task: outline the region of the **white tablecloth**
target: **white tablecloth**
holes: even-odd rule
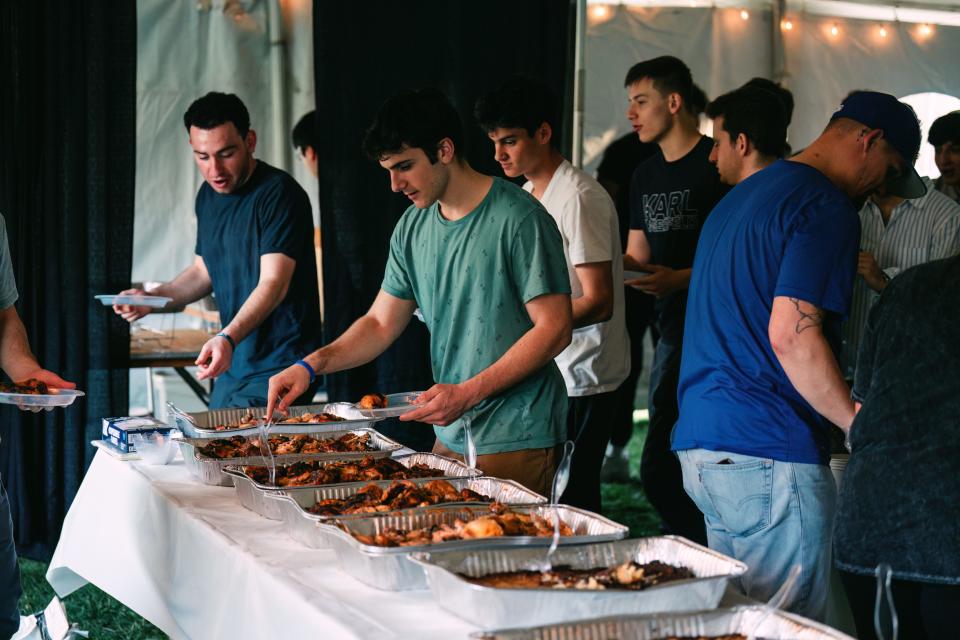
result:
[[[241,507],[232,488],[204,486],[190,476],[181,461],[165,466],[151,466],[138,462],[122,462],[99,450],[65,519],[61,537],[46,577],[61,598],[90,581],[174,638],[258,639],[291,637],[332,638],[464,638],[475,628],[437,606],[429,591],[387,592],[373,589],[337,570],[332,550],[310,550],[287,538],[279,522],[267,520]]]

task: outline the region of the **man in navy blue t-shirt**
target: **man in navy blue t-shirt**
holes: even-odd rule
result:
[[[172,297],[171,306],[182,306],[214,291],[224,329],[204,345],[197,360],[200,379],[218,378],[210,402],[210,408],[267,406],[267,380],[297,357],[320,346],[320,317],[311,207],[308,196],[290,175],[253,158],[257,134],[250,128],[249,113],[236,95],[212,92],[193,102],[183,117],[197,165],[205,180],[196,197],[197,233],[195,262],[176,278],[147,292],[135,288],[124,292]],[[149,307],[121,305],[114,310],[131,322],[151,311]],[[315,384],[300,399],[308,402],[315,390]]]
[[[910,198],[926,190],[912,166],[920,145],[920,127],[912,110],[887,94],[860,91],[846,100],[819,138],[793,159],[779,161],[741,182],[716,206],[702,229],[692,271],[679,388],[680,415],[671,442],[680,459],[686,489],[704,515],[710,547],[744,561],[750,568],[740,583],[749,597],[766,601],[783,582],[794,564],[802,566],[801,578],[788,603],[788,609],[819,620],[824,617],[830,565],[831,533],[836,491],[828,465],[827,422],[848,430],[854,415],[853,402],[836,360],[840,321],[848,311],[857,262],[860,202],[881,185]]]

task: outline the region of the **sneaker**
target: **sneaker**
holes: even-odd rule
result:
[[[626,457],[619,455],[614,456],[605,456],[600,475],[601,482],[613,482],[626,483],[631,481],[629,470],[629,461]]]

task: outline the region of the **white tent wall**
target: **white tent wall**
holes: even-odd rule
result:
[[[631,64],[660,55],[676,55],[690,66],[695,81],[712,98],[756,76],[771,77],[775,71],[771,57],[773,38],[771,12],[753,4],[745,21],[737,8],[693,8],[613,5],[604,20],[589,20],[585,45],[586,82],[585,87],[584,168],[595,171],[605,145],[630,130],[625,115],[626,97],[622,81]],[[869,88],[901,96],[932,91],[953,96],[960,94],[960,27],[937,25],[925,36],[917,24],[786,12],[793,28],[781,31],[785,64],[783,83],[793,92],[796,105],[789,134],[792,148],[801,149],[817,136],[843,97],[851,90]],[[942,113],[921,111],[922,124],[929,128],[930,120]],[[886,27],[886,38],[879,35],[880,26]],[[836,24],[838,35],[830,33]]]
[[[133,281],[166,281],[193,261],[196,231],[194,200],[202,179],[195,166],[181,118],[191,101],[212,90],[236,93],[245,102],[258,137],[256,156],[293,174],[310,195],[318,225],[317,182],[300,164],[290,143],[290,129],[302,114],[314,108],[312,29],[312,4],[308,1],[255,0],[251,2],[167,0],[138,0],[137,137],[137,158],[133,266]],[[275,16],[281,20],[275,27],[281,41],[272,48],[270,21]],[[273,56],[281,56],[280,68],[286,70],[278,77]]]

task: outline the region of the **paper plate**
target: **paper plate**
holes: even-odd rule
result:
[[[405,392],[386,395],[387,401],[387,407],[374,409],[365,409],[355,405],[362,415],[369,418],[381,418],[396,417],[417,407],[411,402],[423,392],[418,391],[416,392]]]
[[[27,407],[64,407],[73,403],[77,397],[84,396],[84,392],[76,390],[64,389],[58,389],[48,394],[0,393],[0,403],[10,404]]]
[[[123,294],[111,295],[104,294],[95,296],[104,306],[121,305],[128,305],[145,306],[157,308],[165,307],[168,303],[172,301],[172,298],[159,296]]]
[[[644,271],[640,271],[624,270],[624,281],[628,281],[637,279],[641,279],[650,276],[652,273]]]

